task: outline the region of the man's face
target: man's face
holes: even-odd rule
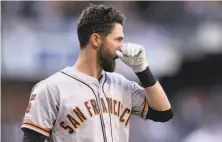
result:
[[[100,64],[103,69],[108,72],[114,72],[116,66],[116,62],[115,61],[118,57],[116,55],[116,50],[118,50],[122,47],[123,43],[123,39],[124,37],[123,32],[123,28],[121,24],[119,24],[115,23],[113,29],[112,29],[110,34],[107,35],[103,41],[101,46],[98,51],[98,57],[100,61]]]

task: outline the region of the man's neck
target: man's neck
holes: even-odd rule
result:
[[[89,49],[84,49],[80,51],[80,54],[75,64],[74,65],[75,68],[79,71],[85,74],[96,78],[97,78],[98,80],[101,75],[102,70],[98,62],[97,55],[96,51],[93,51]]]

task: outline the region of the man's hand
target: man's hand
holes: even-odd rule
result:
[[[135,73],[141,72],[145,70],[147,68],[148,64],[146,56],[145,49],[140,45],[129,43],[128,44],[124,44],[122,48],[121,49],[116,51],[116,55],[126,64],[130,67],[132,68]]]
[[[148,100],[149,108],[150,106],[149,111],[147,114],[147,119],[149,119],[160,122],[165,122],[169,120],[173,117],[173,112],[172,112],[170,103],[161,85],[160,84],[152,74],[148,66],[148,63],[146,57],[145,49],[140,45],[129,43],[128,44],[124,44],[120,51],[116,51],[117,56],[126,64],[130,67],[131,67],[138,77],[140,81],[145,89],[146,93],[146,99]]]

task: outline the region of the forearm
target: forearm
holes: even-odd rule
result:
[[[146,91],[146,98],[148,102],[149,106],[148,112],[146,116],[146,119],[150,119],[157,122],[165,122],[169,120],[173,117],[173,112],[172,112],[170,103],[162,87],[152,74],[148,66],[144,71],[137,73],[136,74],[140,80]]]
[[[171,106],[166,94],[163,89],[159,82],[157,81],[151,72],[148,66],[144,71],[137,73],[136,74],[140,80],[146,91],[146,96],[150,107],[154,109],[154,110],[161,111],[169,110],[171,107]]]
[[[149,106],[155,110],[158,111],[165,111],[170,109],[171,107],[171,106],[166,94],[163,89],[159,82],[157,81],[153,86],[145,88],[146,92],[147,92],[146,95],[148,102]]]

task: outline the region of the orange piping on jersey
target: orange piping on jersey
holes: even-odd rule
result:
[[[48,136],[50,134],[50,130],[48,128],[44,128],[33,123],[29,122],[25,122],[24,121],[23,126],[27,126],[32,128],[35,129],[36,129],[42,132],[47,134]]]
[[[147,103],[146,99],[144,99],[144,103],[143,108],[141,115],[142,119],[144,117],[144,113]]]

